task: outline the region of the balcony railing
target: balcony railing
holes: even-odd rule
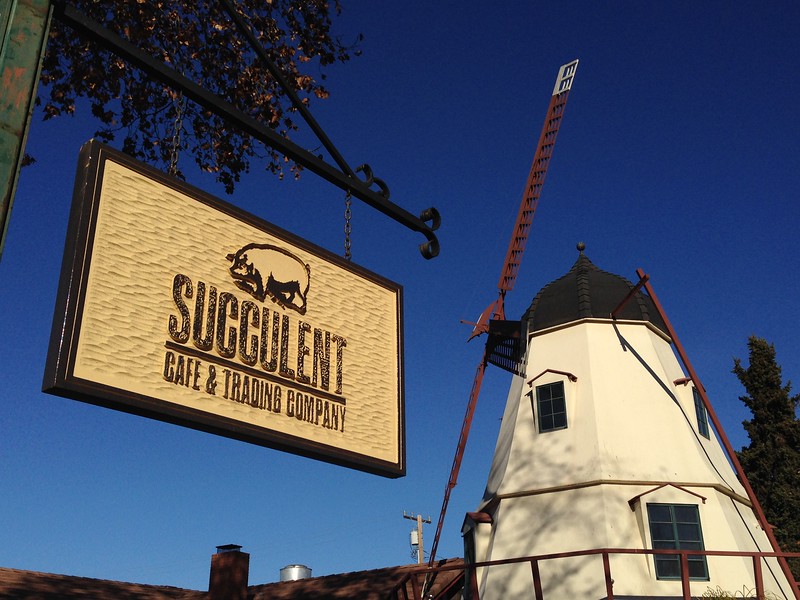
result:
[[[421,567],[409,573],[393,588],[386,600],[439,600],[432,595],[427,594],[427,585],[439,572],[458,570],[464,572],[462,587],[469,591],[469,600],[480,600],[476,575],[476,569],[496,566],[529,563],[531,572],[531,590],[536,600],[564,600],[560,598],[545,598],[540,573],[540,564],[546,561],[595,555],[602,557],[602,568],[606,595],[604,600],[614,600],[613,583],[610,556],[615,555],[678,555],[680,559],[680,577],[682,600],[693,600],[699,597],[691,595],[688,560],[690,556],[705,556],[750,558],[752,562],[752,591],[756,600],[765,600],[765,593],[763,575],[763,561],[768,558],[800,559],[800,553],[679,550],[629,549],[605,548],[490,561],[474,563],[464,566],[447,566],[427,568]],[[791,578],[788,582],[795,600],[800,600],[800,586]]]

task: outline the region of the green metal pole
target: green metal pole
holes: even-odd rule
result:
[[[8,224],[26,141],[52,14],[51,0],[0,0],[0,73],[0,195],[2,199],[0,206],[0,257],[4,246]]]

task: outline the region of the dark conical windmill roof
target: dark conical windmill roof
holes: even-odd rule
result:
[[[586,318],[600,318],[609,319],[611,313],[635,286],[625,278],[602,270],[595,266],[583,252],[583,245],[579,244],[580,255],[568,273],[545,286],[537,294],[523,317],[528,324],[528,331],[532,332]],[[651,298],[640,290],[628,302],[622,311],[617,314],[617,319],[648,321],[666,334],[667,328],[660,316]]]

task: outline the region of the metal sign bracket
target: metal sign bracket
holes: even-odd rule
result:
[[[309,170],[406,227],[424,235],[427,241],[419,245],[422,256],[428,260],[439,255],[439,242],[434,232],[440,224],[439,212],[433,207],[424,210],[418,217],[389,200],[389,190],[385,182],[371,175],[371,169],[366,165],[352,170],[266,53],[237,11],[231,0],[221,0],[222,5],[238,29],[284,90],[292,103],[335,161],[336,167],[280,135],[263,123],[247,115],[228,102],[157,60],[147,55],[134,45],[85,15],[63,0],[55,0],[55,17],[82,34],[90,37],[112,52],[135,65],[150,76],[179,91],[204,108],[212,111],[254,138],[271,147],[299,165]],[[359,179],[356,172],[364,172],[366,180]],[[374,184],[380,189],[371,189]]]

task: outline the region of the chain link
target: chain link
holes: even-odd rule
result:
[[[168,170],[169,175],[176,176],[178,172],[178,163],[183,125],[183,117],[186,106],[186,99],[180,90],[173,97],[175,112],[173,135],[171,143],[170,162]],[[178,10],[170,12],[170,19],[172,20],[174,27],[175,40],[180,39],[181,19]],[[177,49],[173,61],[177,65],[177,61],[180,53]]]
[[[177,175],[177,165],[179,156],[179,152],[181,144],[181,137],[183,125],[183,114],[185,109],[186,99],[180,91],[175,97],[175,109],[176,117],[175,117],[169,168],[167,173],[173,176]]]
[[[351,251],[351,233],[352,229],[351,222],[352,215],[351,206],[351,195],[349,190],[346,195],[345,204],[345,224],[344,231],[345,235],[344,246],[344,256],[346,260],[350,261],[352,256]]]

